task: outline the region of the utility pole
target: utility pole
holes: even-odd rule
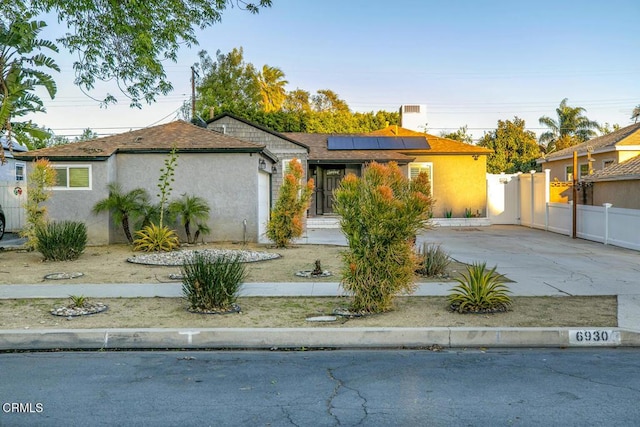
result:
[[[572,207],[572,238],[576,239],[577,235],[577,228],[576,224],[577,216],[577,189],[578,179],[577,179],[579,171],[578,170],[578,160],[577,151],[573,151],[573,158],[572,195],[573,200]]]
[[[195,88],[195,77],[197,73],[196,72],[194,66],[191,66],[191,87],[192,91],[191,102],[192,117],[191,118],[192,120],[196,118],[196,109]]]

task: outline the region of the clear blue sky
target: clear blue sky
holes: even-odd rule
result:
[[[130,110],[125,99],[118,105],[102,109],[73,86],[72,57],[66,53],[56,58],[63,72],[57,77],[59,92],[55,100],[46,102],[47,113],[32,116],[35,122],[53,129],[56,134],[72,136],[89,127],[101,134],[115,133],[173,120],[177,109],[190,95],[190,67],[197,59],[197,52],[203,48],[213,56],[218,49],[225,53],[236,47],[243,47],[245,60],[260,68],[265,64],[282,68],[289,82],[287,90],[300,88],[314,93],[318,89],[333,89],[355,111],[397,110],[401,104],[425,104],[427,108],[427,132],[437,134],[467,125],[476,138],[497,127],[497,120],[507,120],[517,116],[526,120],[527,128],[540,133],[538,118],[546,114],[555,118],[555,109],[563,98],[568,98],[570,106],[583,106],[591,120],[628,125],[632,109],[640,103],[640,32],[638,28],[640,0],[531,1],[429,0],[273,0],[273,7],[255,16],[236,8],[226,11],[220,24],[199,33],[200,46],[182,50],[177,64],[168,63],[166,68],[175,89],[173,93],[140,110]],[[42,36],[53,38],[61,29],[51,22],[52,28]],[[100,99],[105,90],[116,91],[113,85],[94,93]]]

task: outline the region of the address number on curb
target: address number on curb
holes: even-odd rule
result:
[[[570,344],[577,345],[595,346],[598,345],[618,345],[621,343],[620,332],[618,331],[594,329],[587,329],[583,330],[569,330],[569,340]]]

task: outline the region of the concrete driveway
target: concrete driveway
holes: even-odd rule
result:
[[[424,241],[438,243],[455,259],[463,263],[484,262],[491,267],[497,265],[500,272],[516,282],[509,285],[516,295],[640,295],[640,252],[570,237],[550,232],[518,226],[506,226],[496,225],[491,227],[460,228],[439,227],[426,232],[417,238],[419,244]]]
[[[531,296],[554,295],[623,295],[636,296],[640,302],[640,252],[569,237],[551,232],[519,226],[495,225],[487,227],[438,227],[427,231],[418,236],[417,242],[439,243],[454,259],[465,263],[486,262],[489,267],[498,266],[498,271],[514,281],[509,286],[515,295]],[[346,245],[346,240],[339,229],[318,229],[309,231],[304,243],[313,243]]]

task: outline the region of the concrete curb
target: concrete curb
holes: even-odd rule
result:
[[[0,350],[104,349],[289,349],[312,348],[426,348],[436,345],[445,348],[483,347],[487,348],[554,347],[640,347],[640,332],[617,328],[443,328],[256,328],[130,329],[71,329],[31,330],[0,330]]]

